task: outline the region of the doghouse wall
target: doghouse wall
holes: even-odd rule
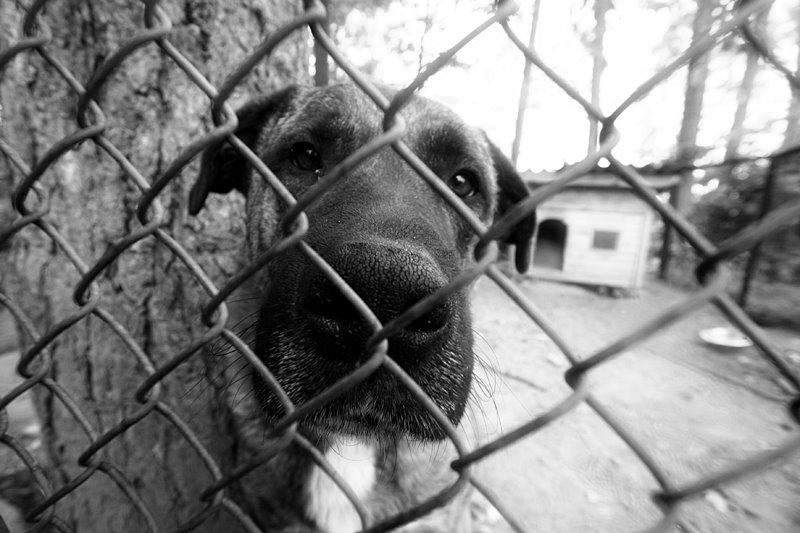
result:
[[[618,287],[637,288],[642,284],[645,270],[652,216],[648,209],[626,192],[619,193],[599,191],[568,191],[541,205],[537,213],[540,225],[549,219],[556,219],[566,223],[567,230],[562,269],[545,267],[536,264],[536,248],[534,254],[533,275],[540,278]],[[614,249],[603,249],[602,235],[597,243],[596,232],[607,232],[617,234]]]

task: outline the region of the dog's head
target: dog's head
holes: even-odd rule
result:
[[[347,283],[384,324],[425,297],[442,288],[474,262],[473,253],[477,237],[464,220],[390,148],[385,148],[353,169],[305,210],[310,225],[304,239]],[[365,347],[372,330],[343,294],[297,247],[281,254],[266,267],[255,334],[255,350],[296,404],[304,403],[352,371],[370,355]],[[381,133],[381,114],[360,90],[350,84],[319,88],[292,87],[246,105],[239,112],[237,134],[266,164],[297,198],[347,156]],[[479,131],[464,124],[453,112],[424,98],[414,97],[401,113],[407,125],[404,142],[487,224],[529,193],[510,162]],[[461,420],[470,388],[473,364],[471,321],[466,289],[456,292],[389,339],[388,353],[424,390],[455,425]],[[302,421],[306,429],[318,435],[342,433],[373,437],[406,435],[421,439],[442,438],[443,430],[410,393],[387,370],[380,369],[362,383]],[[251,257],[271,247],[279,233],[278,221],[286,209],[273,190],[237,150],[225,143],[204,152],[201,171],[190,197],[190,211],[197,214],[210,192],[224,193],[236,189],[246,194],[247,241]],[[516,245],[517,268],[525,270],[535,223],[533,214],[513,228],[505,240]],[[254,389],[267,418],[273,420],[283,414],[279,402],[256,377]]]

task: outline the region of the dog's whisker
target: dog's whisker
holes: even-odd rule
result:
[[[228,303],[236,303],[246,301],[259,301],[263,299],[263,297],[261,296],[250,296],[246,297],[244,296],[240,296],[235,298],[230,298],[230,297],[225,300]]]
[[[182,398],[187,398],[189,394],[195,391],[201,384],[208,385],[210,381],[216,380],[222,377],[227,369],[232,365],[236,363],[239,358],[239,357],[227,363],[226,366],[218,370],[218,373],[209,380],[209,377],[205,374],[198,377],[192,385],[183,392]],[[190,404],[196,401],[204,391],[206,389],[202,389],[197,392],[194,398],[189,401]],[[213,372],[217,369],[209,369],[208,372]]]
[[[240,385],[233,397],[232,401],[232,407],[236,407],[252,396],[252,390],[247,391],[243,395],[239,396],[239,393],[243,384],[244,383],[240,383]]]

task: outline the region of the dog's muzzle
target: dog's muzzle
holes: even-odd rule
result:
[[[387,324],[421,300],[447,285],[447,278],[430,256],[421,250],[415,250],[413,245],[388,245],[382,242],[350,242],[323,253],[323,257],[374,313],[382,324]],[[365,353],[367,342],[374,332],[372,327],[328,277],[310,265],[300,300],[300,308],[310,326],[323,342],[325,356],[355,362],[370,354]],[[402,365],[414,364],[416,358],[422,357],[441,346],[450,332],[455,306],[450,299],[445,299],[428,312],[420,316],[389,338],[389,355]]]

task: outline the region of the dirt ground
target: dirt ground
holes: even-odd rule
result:
[[[698,330],[725,323],[711,307],[703,309],[591,373],[593,394],[640,440],[678,486],[779,443],[799,430],[784,411],[789,389],[752,348],[723,354],[698,342]],[[649,497],[658,485],[625,444],[589,409],[582,406],[547,427],[479,463],[476,476],[489,485],[528,530],[552,532],[639,531],[655,524],[661,515]],[[476,432],[487,441],[535,417],[566,396],[569,390],[562,377],[568,363],[553,344],[489,279],[479,281],[474,300],[476,350],[484,366],[474,414]],[[684,507],[678,531],[727,532],[800,532],[800,453],[785,462],[747,479],[710,492]],[[529,298],[538,305],[581,356],[588,356],[683,296],[682,292],[652,282],[635,298],[610,298],[578,287],[525,279],[520,285]],[[11,431],[36,449],[35,420],[29,401],[16,400],[9,408]],[[800,367],[800,333],[772,330],[773,340]],[[13,368],[17,357],[0,355],[0,395],[14,385]],[[0,445],[0,472],[15,469],[20,465]],[[0,512],[8,520],[10,511],[0,499]],[[508,530],[499,519],[492,531]]]
[[[592,372],[591,379],[593,393],[647,449],[679,487],[756,452],[769,449],[799,431],[785,410],[789,389],[753,347],[735,352],[719,352],[701,343],[696,335],[700,329],[727,323],[710,305]],[[480,463],[479,474],[530,531],[577,532],[642,530],[655,524],[661,515],[650,496],[658,485],[638,459],[595,413],[585,406]],[[485,376],[491,396],[483,401],[477,417],[479,429],[490,438],[530,420],[566,396],[569,390],[562,377],[568,364],[550,339],[489,280],[480,280],[473,307],[479,340],[477,352],[491,368]],[[795,454],[788,462],[704,495],[683,508],[678,531],[729,532],[800,532],[800,454]],[[522,289],[582,357],[588,356],[684,296],[681,292],[656,283],[649,284],[637,297],[613,299],[578,287],[539,281],[522,281]],[[800,366],[800,334],[772,329],[772,339],[796,365]]]

